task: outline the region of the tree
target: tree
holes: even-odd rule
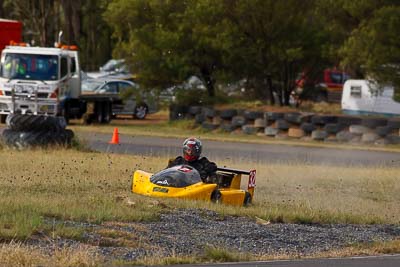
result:
[[[227,49],[226,66],[232,66],[230,72],[235,76],[246,77],[255,83],[255,97],[264,99],[268,97],[270,101],[274,102],[273,91],[279,98],[280,104],[288,105],[290,94],[295,87],[295,82],[297,74],[306,68],[310,68],[323,62],[321,50],[325,40],[324,31],[320,30],[318,22],[313,18],[314,4],[313,0],[303,1],[290,0],[286,1],[260,0],[249,1],[245,0],[226,1],[223,0],[227,27],[227,40],[225,45]],[[268,82],[271,78],[275,84],[272,89]]]
[[[321,38],[313,25],[312,14],[314,1],[310,0],[299,2],[295,0],[287,1],[257,0],[253,1],[241,0],[218,1],[206,0],[169,1],[117,0],[110,4],[106,13],[107,20],[113,27],[118,43],[117,52],[128,58],[144,83],[162,85],[181,81],[189,75],[197,75],[205,82],[210,96],[215,96],[214,88],[217,78],[224,77],[235,82],[245,77],[256,85],[255,97],[265,97],[266,81],[271,77],[275,82],[275,86],[282,103],[288,104],[290,92],[294,89],[296,76],[303,66],[318,63]],[[272,99],[272,88],[270,88],[270,99]]]
[[[40,45],[43,46],[50,45],[51,40],[55,41],[54,40],[52,34],[53,34],[54,26],[57,26],[58,24],[57,18],[59,18],[59,14],[57,14],[56,1],[50,0],[38,0],[32,1],[28,0],[12,1],[9,0],[4,2],[5,7],[10,11],[10,17],[22,21],[25,31],[25,36],[34,40],[37,36]]]
[[[343,64],[352,68],[360,67],[364,74],[368,77],[372,78],[381,84],[392,84],[395,88],[395,99],[400,102],[400,6],[385,6],[375,11],[372,18],[361,23],[360,26],[353,31],[342,47],[340,51],[343,56]]]
[[[361,0],[357,1],[335,0],[320,0],[316,3],[319,16],[323,20],[325,28],[328,29],[331,41],[329,47],[330,56],[351,72],[355,78],[371,78],[381,83],[389,83],[395,85],[395,91],[399,96],[399,66],[399,9],[400,3],[395,0]]]
[[[207,0],[197,1],[193,0],[181,1],[162,1],[152,0],[148,1],[140,0],[131,1],[123,0],[117,0],[109,5],[105,16],[114,30],[114,36],[118,41],[117,47],[114,51],[116,55],[125,57],[139,77],[141,82],[145,85],[163,87],[182,82],[191,75],[198,75],[205,83],[209,96],[215,96],[215,75],[221,64],[221,56],[219,48],[216,44],[216,30],[214,23],[217,19],[213,1]]]
[[[82,67],[87,70],[93,70],[110,58],[112,49],[111,30],[102,17],[106,7],[111,0],[80,0],[76,1],[60,0],[21,0],[17,1],[5,0],[0,6],[8,18],[19,20],[23,23],[23,40],[28,42],[35,41],[35,45],[46,46],[52,46],[57,39],[59,30],[62,30],[65,34],[62,42],[69,44],[76,44],[80,48]]]
[[[112,33],[111,29],[103,18],[103,14],[111,0],[85,0],[80,8],[79,13],[85,15],[80,17],[79,35],[76,35],[77,41],[81,51],[81,60],[83,68],[88,71],[91,70],[98,70],[99,66],[103,65],[106,61],[110,59],[112,55],[112,51],[114,43],[111,37]]]

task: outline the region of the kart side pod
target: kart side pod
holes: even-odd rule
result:
[[[248,171],[240,170],[228,168],[222,168],[220,167],[216,170],[220,172],[231,173],[235,174],[234,178],[233,178],[231,183],[230,186],[231,189],[240,189],[241,180],[241,176],[244,175],[248,175],[249,177],[248,181],[247,190],[251,197],[251,199],[253,199],[255,187],[256,185],[256,169]]]

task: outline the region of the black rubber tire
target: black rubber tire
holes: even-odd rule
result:
[[[260,111],[252,111],[246,110],[244,113],[244,117],[249,120],[254,120],[259,118],[263,118],[264,117],[264,113]]]
[[[28,132],[14,131],[9,129],[3,130],[3,139],[6,145],[16,148],[20,149],[32,147],[46,147],[50,145],[70,145],[72,141],[74,134],[71,130],[68,129],[57,132],[47,131],[32,131]]]
[[[270,127],[266,127],[264,130],[265,135],[267,136],[274,137],[279,133],[279,129]]]
[[[362,119],[358,117],[348,116],[339,116],[338,119],[338,123],[344,125],[348,126],[352,125],[356,125],[361,124]]]
[[[148,106],[144,103],[140,103],[135,107],[134,112],[134,118],[138,119],[139,120],[144,120],[146,117],[148,113]],[[185,114],[184,112],[183,114]]]
[[[285,118],[284,117],[284,113],[280,112],[267,112],[266,115],[266,119],[270,121],[275,121],[281,119]]]
[[[319,141],[324,140],[328,137],[328,133],[324,131],[318,130],[314,130],[312,133],[311,137],[313,140],[317,140]]]
[[[379,126],[386,126],[388,124],[388,120],[385,118],[363,118],[361,124],[361,125],[365,126],[369,128],[375,128]]]
[[[232,119],[232,125],[237,126],[235,127],[240,127],[246,124],[247,122],[246,118],[242,116],[234,116]]]
[[[337,123],[338,119],[338,117],[337,116],[325,115],[315,115],[311,118],[311,122],[314,124],[319,125],[323,125],[333,123]]]
[[[376,126],[375,133],[378,135],[382,137],[386,136],[390,134],[394,131],[395,128],[393,128],[389,126],[378,126],[377,128]]]
[[[244,200],[243,205],[245,207],[246,207],[252,204],[252,197],[250,193],[249,192],[245,192]]]
[[[258,128],[253,125],[243,125],[242,128],[243,133],[251,135],[252,134],[253,134],[257,133],[258,129]]]
[[[67,124],[64,117],[56,117],[39,115],[35,115],[9,114],[6,120],[7,126],[11,129],[15,131],[57,131],[64,130]]]
[[[280,130],[288,130],[290,126],[289,124],[286,120],[282,119],[278,119],[276,122],[276,127],[274,127]]]
[[[218,204],[222,203],[222,196],[221,192],[217,189],[213,191],[211,195],[211,201],[214,203]]]
[[[390,118],[392,119],[388,119],[387,126],[388,126],[395,129],[400,129],[400,119]]]
[[[259,119],[255,119],[254,122],[254,127],[261,129],[265,128],[266,126],[266,122],[264,118],[257,118]]]
[[[14,143],[17,138],[18,138],[19,132],[14,131],[10,129],[4,129],[2,133],[2,141],[8,146],[14,147]]]
[[[329,123],[324,126],[324,130],[329,134],[335,134],[335,135],[339,132],[345,128],[344,126],[336,123]]]
[[[237,115],[237,110],[233,109],[228,109],[226,110],[222,110],[221,109],[220,114],[219,116],[223,119],[230,119],[235,116]]]
[[[338,140],[340,142],[349,142],[355,138],[357,136],[355,135],[354,134],[347,131],[341,131],[336,134],[337,141]]]
[[[314,124],[310,123],[302,123],[300,127],[300,129],[302,129],[305,133],[310,134],[312,131],[316,130],[316,126]]]
[[[301,122],[301,113],[297,112],[289,112],[284,114],[284,118],[287,122],[297,124],[301,124],[302,120]]]

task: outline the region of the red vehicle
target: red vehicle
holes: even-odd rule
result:
[[[22,30],[22,23],[18,21],[4,19],[0,19],[0,53],[5,47],[5,46],[9,45],[11,41],[18,43],[21,42]]]
[[[335,68],[333,69],[327,69],[311,78],[306,74],[308,73],[303,72],[296,81],[296,92],[304,93],[305,89],[308,89],[308,87],[313,88],[314,93],[306,93],[306,95],[312,95],[313,100],[322,101],[335,102],[339,103],[341,100],[341,98],[344,82],[351,77],[345,72]]]

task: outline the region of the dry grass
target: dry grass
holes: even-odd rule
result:
[[[45,217],[77,221],[85,221],[97,223],[112,221],[122,222],[156,220],[161,210],[176,207],[197,207],[213,209],[223,214],[245,215],[273,221],[298,222],[307,222],[394,223],[400,223],[400,176],[400,168],[377,167],[340,167],[307,165],[300,162],[296,164],[273,164],[267,165],[230,161],[217,162],[221,165],[242,169],[256,168],[258,173],[254,206],[247,208],[241,208],[225,206],[217,206],[207,202],[198,202],[167,199],[162,199],[161,204],[148,197],[144,197],[130,193],[131,176],[134,170],[141,169],[154,172],[165,167],[166,159],[82,152],[71,150],[43,151],[24,151],[0,150],[0,156],[7,159],[0,162],[0,235],[3,240],[23,239],[41,229]],[[73,236],[69,229],[57,229],[62,235]],[[121,197],[128,197],[130,201],[121,201]]]
[[[12,242],[8,244],[2,244],[0,247],[0,266],[73,266],[80,266],[82,267],[97,266],[104,262],[103,258],[94,252],[92,248],[86,246],[82,246],[75,248],[56,249],[49,255],[35,248],[18,243]]]
[[[347,257],[363,255],[375,255],[392,254],[396,254],[400,253],[400,240],[392,240],[394,241],[376,242],[364,244],[355,244],[351,246],[346,247],[342,249],[322,253],[312,256],[315,257],[325,258],[328,257]]]
[[[208,202],[187,201],[172,199],[154,199],[130,193],[131,177],[134,170],[141,169],[154,172],[165,167],[167,159],[124,155],[104,154],[71,150],[47,150],[19,151],[2,149],[0,155],[4,160],[0,162],[0,237],[4,244],[12,240],[24,240],[38,233],[44,234],[51,238],[58,236],[81,241],[84,229],[49,223],[48,219],[59,220],[85,221],[107,225],[125,225],[133,221],[158,220],[159,212],[176,208],[203,208],[215,210],[223,216],[228,214],[255,217],[277,222],[362,223],[400,223],[400,167],[340,167],[307,165],[301,162],[263,165],[264,164],[213,159],[221,165],[242,169],[257,168],[257,184],[254,205],[244,208],[213,204]],[[14,266],[47,265],[46,258],[41,252],[11,241],[0,248],[0,266],[12,262]],[[99,261],[99,257],[90,258],[93,252],[90,247],[85,247],[81,252],[70,250],[54,250],[51,260],[61,266],[91,266]],[[145,246],[146,242],[138,237],[112,230],[103,230],[99,233],[107,244],[130,246]],[[361,253],[367,249],[372,252],[386,251],[399,252],[400,242],[393,242],[376,245],[374,249],[354,246],[348,250],[352,253]],[[178,256],[153,262],[165,264],[198,262],[198,258]],[[243,255],[225,255],[223,251],[211,250],[208,260],[219,259],[223,262],[231,257],[243,257]],[[151,259],[143,260],[149,264]]]

